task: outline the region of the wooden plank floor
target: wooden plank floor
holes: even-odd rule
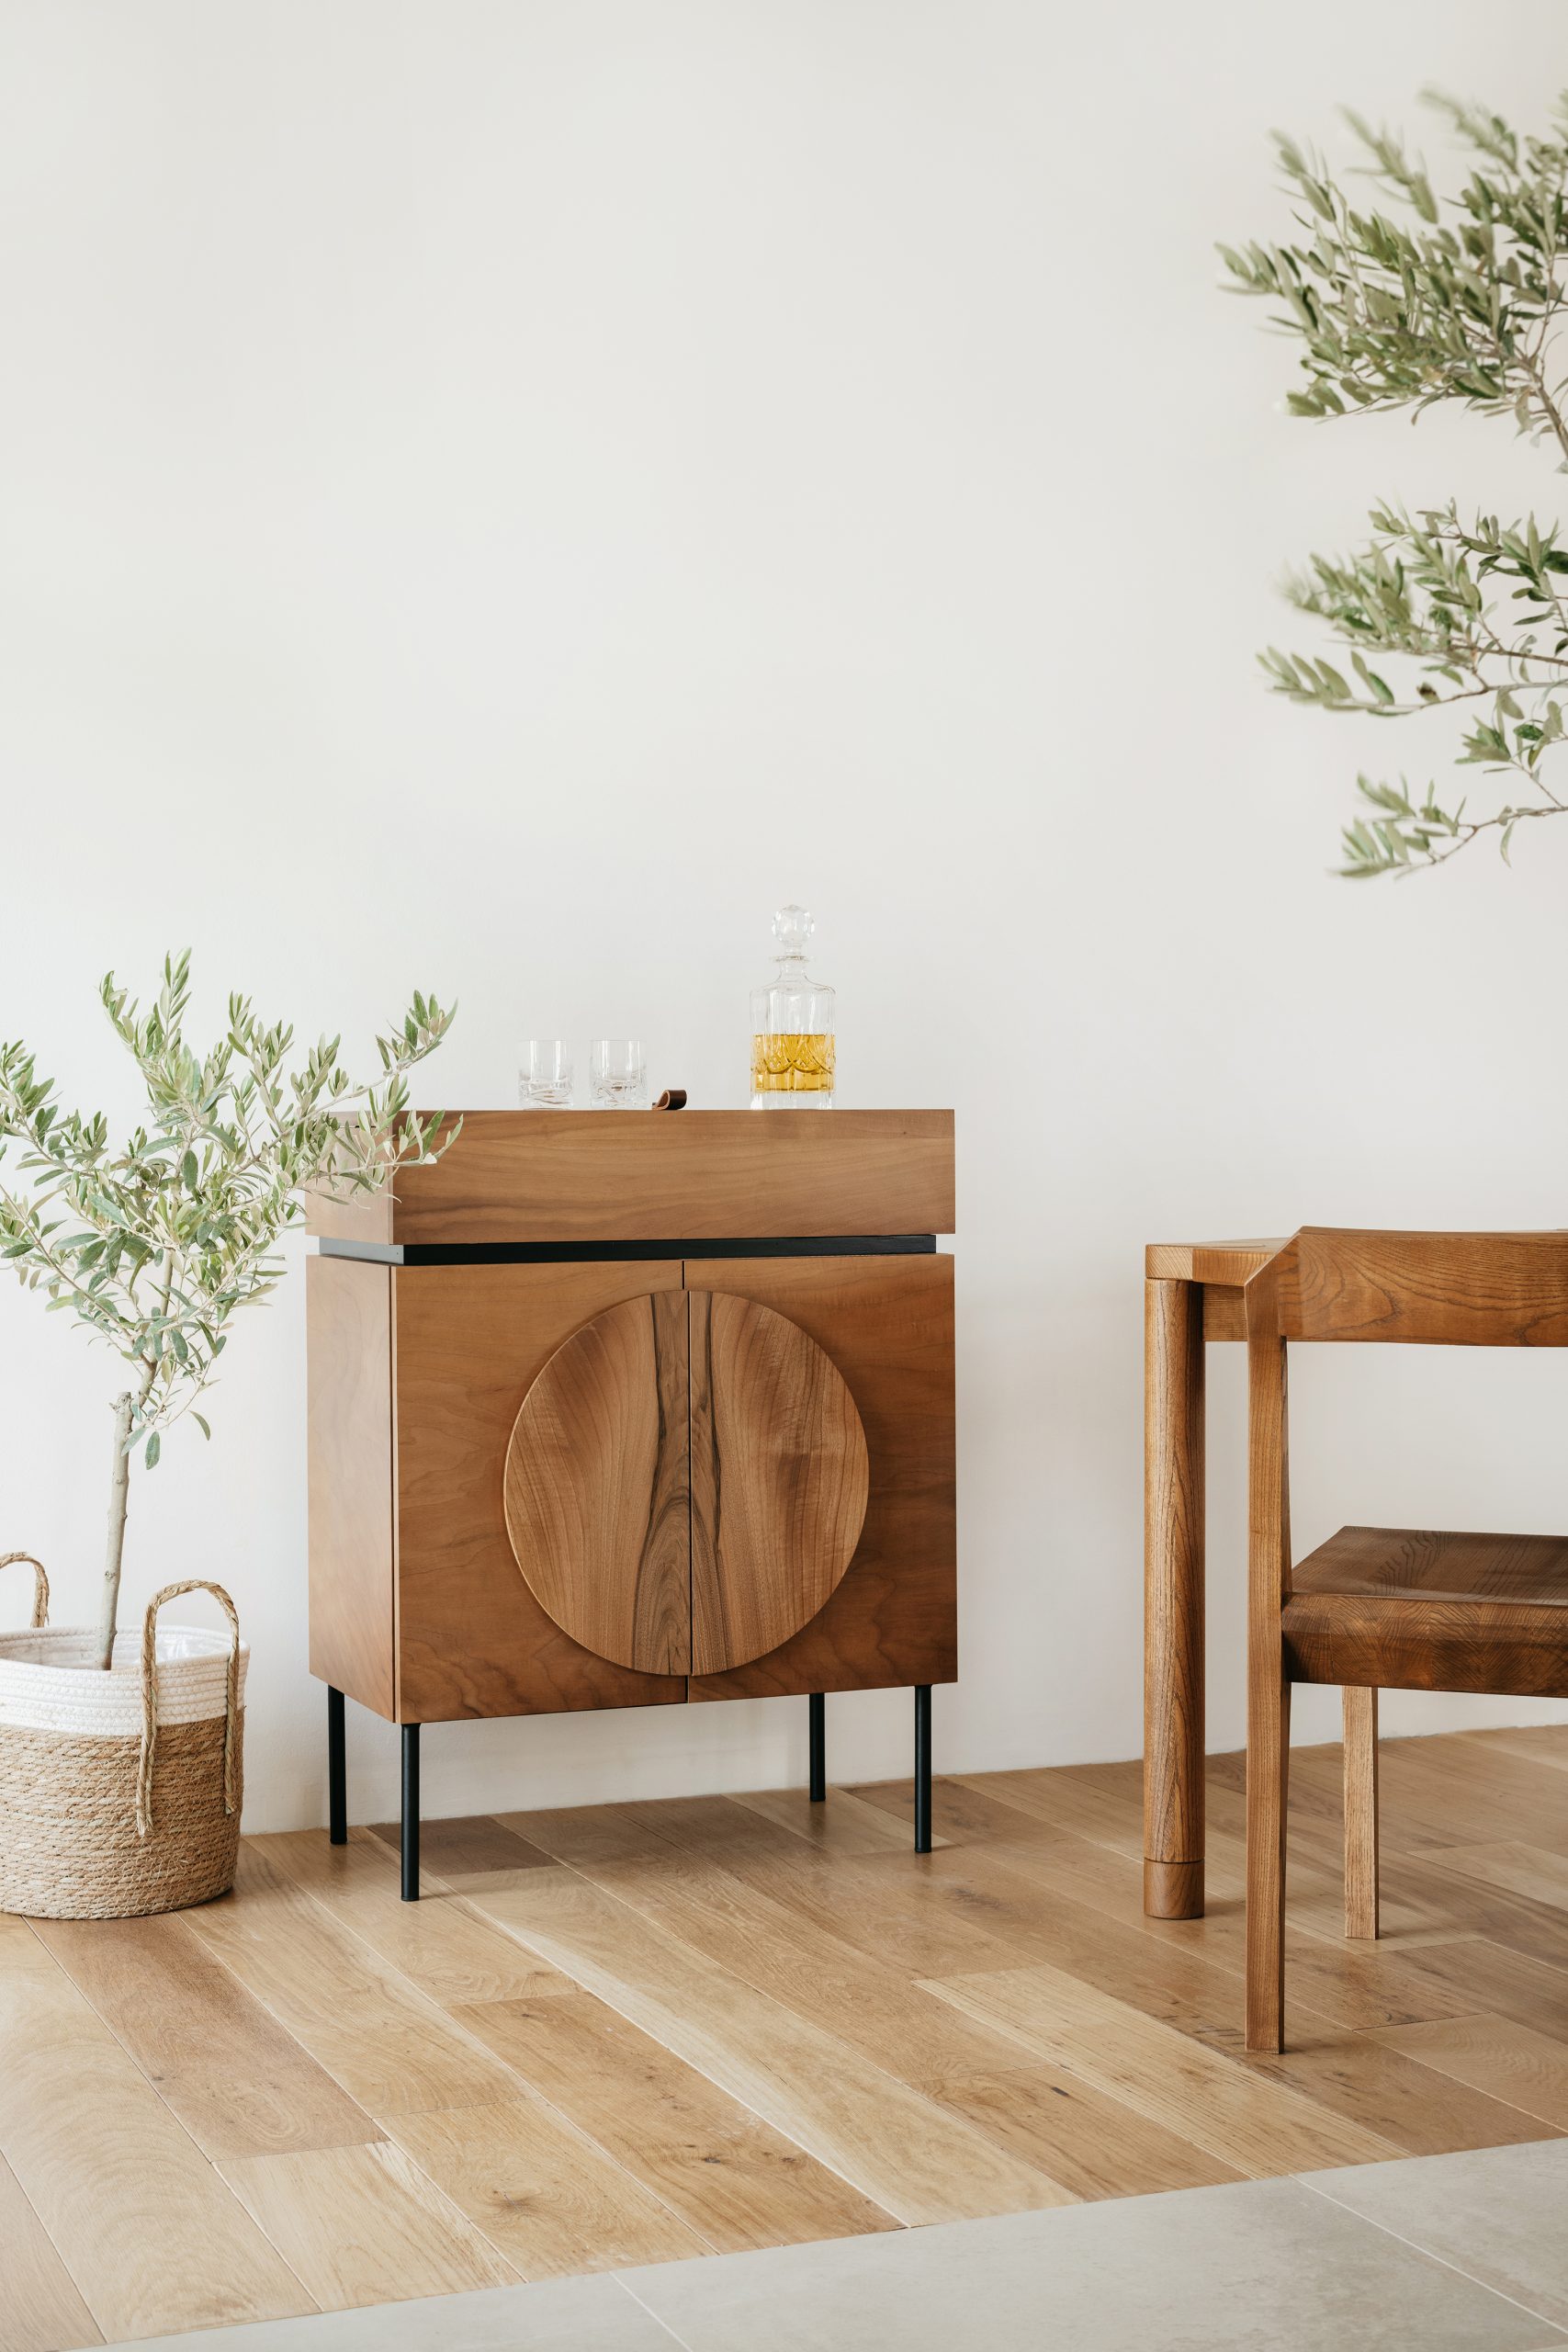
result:
[[[1384,1939],[1373,1947],[1341,1938],[1338,1749],[1298,1750],[1292,1761],[1287,2054],[1250,2061],[1242,2052],[1242,1759],[1214,1758],[1210,1782],[1210,1916],[1198,1923],[1154,1923],[1141,1914],[1139,1766],[1008,1772],[939,1782],[936,1851],[912,1855],[907,1783],[838,1792],[814,1809],[802,1791],[544,1812],[426,1826],[424,1902],[400,1904],[393,1826],[359,1829],[336,1851],[320,1832],[246,1839],[234,1895],[177,1917],[95,1925],[0,1923],[0,2352],[52,2352],[108,2340],[1289,2171],[1546,2138],[1568,2132],[1568,1726],[1386,1743],[1382,1751]]]

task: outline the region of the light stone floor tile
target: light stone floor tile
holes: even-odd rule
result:
[[[1555,2140],[1303,2175],[1304,2185],[1510,2297],[1556,2324],[1568,2328],[1568,2140]]]
[[[1084,2352],[1529,2352],[1568,2340],[1539,2318],[1290,2179],[1280,2179],[1087,2204],[873,2237],[678,2263],[618,2274],[692,2352],[851,2352],[886,2345],[905,2352],[1017,2352],[1022,2347],[1066,2346]]]
[[[412,2301],[305,2317],[144,2339],[107,2352],[676,2352],[671,2333],[609,2275]]]

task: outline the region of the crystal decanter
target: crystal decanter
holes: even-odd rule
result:
[[[833,1107],[835,1073],[834,989],[808,976],[804,952],[815,928],[811,915],[800,906],[788,905],[777,911],[773,925],[779,962],[773,980],[751,991],[751,1108],[756,1109],[829,1109]]]

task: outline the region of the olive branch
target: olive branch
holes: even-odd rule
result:
[[[300,1193],[316,1187],[366,1193],[384,1189],[400,1165],[438,1158],[458,1131],[441,1132],[445,1114],[410,1112],[406,1073],[438,1046],[454,1015],[417,992],[401,1025],[377,1040],[381,1077],[369,1084],[353,1082],[339,1059],[339,1039],[323,1039],[290,1071],[293,1029],[262,1022],[247,997],[231,996],[225,1034],[202,1056],[183,1036],[189,992],[189,953],[165,959],[160,994],[145,1012],[107,975],[99,990],[108,1019],[140,1070],[151,1114],[117,1149],[102,1116],[61,1110],[53,1086],[20,1042],[0,1045],[0,1163],[14,1147],[20,1188],[0,1181],[0,1262],[8,1261],[26,1287],[46,1293],[49,1311],[69,1311],[130,1366],[132,1385],[117,1400],[107,1551],[99,1628],[100,1665],[108,1666],[113,1646],[131,1457],[138,1448],[149,1471],[159,1460],[164,1431],[186,1411],[209,1438],[209,1425],[195,1406],[212,1380],[236,1312],[272,1291],[285,1271],[276,1245],[304,1215]]]
[[[1301,343],[1303,382],[1286,396],[1291,413],[1316,420],[1451,401],[1512,424],[1568,473],[1568,378],[1557,371],[1555,340],[1568,298],[1562,281],[1568,153],[1568,96],[1557,101],[1553,138],[1523,137],[1485,109],[1427,93],[1468,157],[1468,175],[1455,195],[1439,199],[1424,164],[1400,139],[1346,114],[1365,161],[1356,169],[1394,209],[1358,207],[1321,158],[1281,134],[1275,144],[1300,235],[1292,243],[1220,248],[1233,290],[1274,300],[1273,323]],[[1442,864],[1485,833],[1495,834],[1505,859],[1518,824],[1568,812],[1568,775],[1551,756],[1564,739],[1563,698],[1568,690],[1568,553],[1556,523],[1462,514],[1454,502],[1413,512],[1390,503],[1372,510],[1371,541],[1346,556],[1312,555],[1283,589],[1294,609],[1324,623],[1348,651],[1344,664],[1270,648],[1258,657],[1272,690],[1295,702],[1390,719],[1452,707],[1459,710],[1456,762],[1493,779],[1492,800],[1480,811],[1439,800],[1438,787],[1357,775],[1364,809],[1343,831],[1344,875],[1358,878]]]

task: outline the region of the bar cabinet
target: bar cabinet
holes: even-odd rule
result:
[[[440,1161],[400,1172],[394,1199],[312,1202],[309,1217],[310,1668],[328,1686],[331,1834],[345,1838],[344,1696],[401,1726],[403,1895],[418,1896],[419,1728],[427,1723],[793,1694],[809,1698],[811,1795],[825,1793],[825,1694],[906,1684],[916,1692],[916,1848],[931,1844],[931,1687],[956,1676],[953,1261],[935,1243],[954,1227],[952,1113],[838,1111],[816,1117],[682,1111],[675,1113],[475,1112]]]

